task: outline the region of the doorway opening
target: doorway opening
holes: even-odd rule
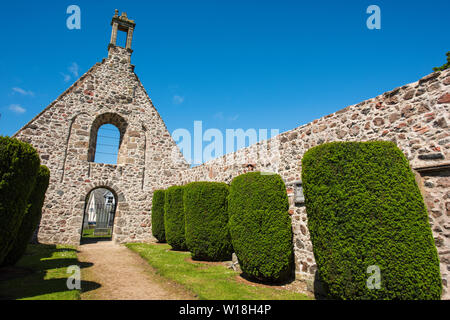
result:
[[[117,197],[111,190],[104,188],[98,188],[93,190],[88,194],[85,205],[81,237],[81,243],[86,243],[102,241],[108,241],[112,240],[114,221],[117,203]]]

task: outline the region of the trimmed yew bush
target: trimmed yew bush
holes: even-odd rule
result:
[[[164,217],[165,194],[165,190],[155,190],[153,194],[152,207],[152,233],[155,238],[160,242],[165,242],[166,240],[165,236]]]
[[[288,198],[285,185],[280,176],[273,174],[267,175],[256,172],[251,172],[237,177],[232,181],[230,191],[228,204],[229,208],[229,225],[232,243],[234,249],[243,272],[249,276],[264,281],[281,281],[289,277],[293,271],[293,253],[292,234]]]
[[[12,247],[26,211],[29,197],[34,187],[38,170],[39,170],[40,160],[36,151],[30,144],[19,141],[18,139],[6,137],[0,137],[0,264],[2,264],[4,259]]]
[[[420,192],[407,160],[393,142],[335,142],[321,145],[310,149],[304,156],[302,162],[302,178],[305,196],[309,228],[319,275],[329,292],[330,298],[339,299],[440,299],[442,288],[438,257],[428,219],[427,212]],[[374,287],[372,266],[379,268],[381,277],[380,288],[370,289],[367,283]]]
[[[227,200],[229,189],[228,185],[224,183],[206,182],[194,182],[185,186],[183,200],[185,212],[185,231],[186,243],[188,250],[192,253],[192,257],[197,260],[216,261],[230,260],[233,250],[229,233],[228,224]]]
[[[185,221],[183,201],[183,193],[184,187],[180,186],[172,186],[166,190],[165,195],[164,217],[165,235],[167,243],[172,246],[173,250],[186,250],[185,231]]]
[[[14,265],[18,262],[25,252],[28,245],[35,231],[39,224],[42,214],[42,209],[45,198],[45,194],[49,185],[50,171],[46,166],[41,165],[37,176],[35,185],[29,198],[27,211],[23,219],[12,248],[3,261],[3,265]]]

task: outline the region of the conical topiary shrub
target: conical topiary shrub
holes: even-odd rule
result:
[[[11,249],[3,261],[3,265],[14,265],[18,262],[25,252],[34,232],[38,226],[42,215],[42,209],[45,198],[45,194],[49,185],[50,171],[46,166],[41,165],[37,176],[35,185],[29,198],[27,211],[22,220],[22,222],[13,245]]]
[[[183,193],[184,187],[180,186],[172,186],[166,190],[165,199],[165,211],[164,215],[165,235],[167,243],[172,246],[173,249],[178,250],[186,250],[185,229],[185,221],[183,201]]]
[[[26,212],[29,197],[34,187],[40,164],[40,159],[35,149],[29,144],[14,138],[4,137],[0,137],[0,266],[4,259],[11,249]]]
[[[438,257],[428,219],[427,212],[420,192],[407,160],[399,148],[393,142],[334,142],[315,147],[306,152],[302,161],[302,178],[305,196],[309,228],[319,275],[329,292],[330,297],[336,299],[440,299],[442,288]]]
[[[186,240],[187,249],[192,253],[193,258],[199,260],[214,261],[231,260],[232,248],[228,225],[228,210],[227,200],[229,189],[228,185],[224,183],[208,182],[194,182],[184,186],[184,196],[183,201],[185,210]]]
[[[230,191],[228,204],[229,208],[229,224],[232,244],[243,272],[249,276],[264,281],[282,281],[293,274],[293,254],[292,233],[288,199],[284,182],[278,174],[262,174],[258,172],[251,172],[237,177],[232,181]]]
[[[151,216],[152,224],[152,233],[155,238],[160,242],[165,242],[166,240],[165,236],[164,217],[165,194],[165,190],[155,190],[153,194],[152,205],[152,218]]]

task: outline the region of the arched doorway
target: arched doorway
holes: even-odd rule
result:
[[[85,207],[83,217],[83,221],[81,233],[81,243],[101,241],[107,241],[112,239],[114,223],[118,198],[117,197],[114,191],[104,187],[99,187],[90,191],[87,196],[85,202]]]

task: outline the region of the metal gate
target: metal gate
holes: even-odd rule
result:
[[[116,210],[115,204],[107,203],[101,203],[99,204],[92,205],[86,208],[84,216],[83,228],[82,237],[84,238],[107,237],[111,237],[114,223],[115,208]]]

